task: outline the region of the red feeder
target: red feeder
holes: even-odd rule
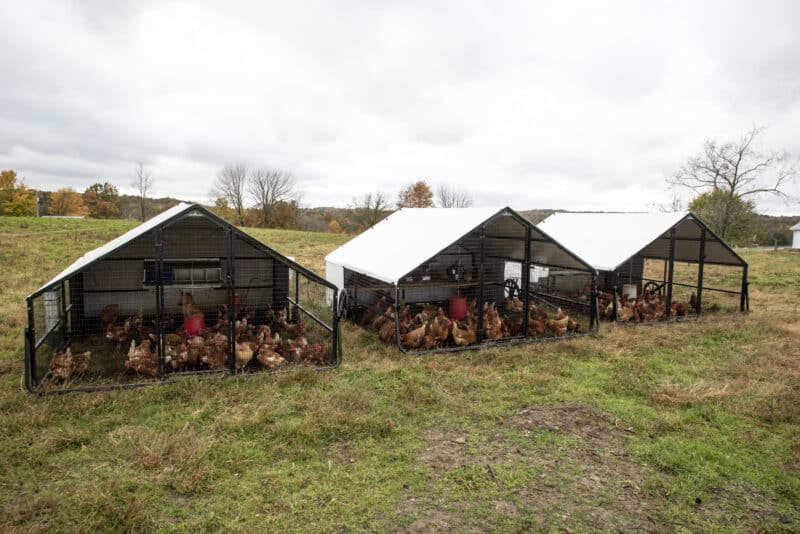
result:
[[[196,315],[198,316],[188,317],[184,319],[184,328],[186,332],[189,336],[196,336],[200,335],[205,328],[205,321],[203,315]]]
[[[467,306],[466,297],[451,297],[449,303],[449,318],[452,320],[463,320],[466,316],[467,310]]]

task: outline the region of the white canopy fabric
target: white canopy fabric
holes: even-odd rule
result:
[[[675,260],[680,261],[698,261],[700,253],[700,237],[704,224],[689,212],[674,213],[557,213],[547,218],[537,226],[574,253],[587,261],[599,271],[613,271],[636,255],[665,259],[669,257],[669,230],[676,226]],[[705,249],[706,262],[727,265],[742,265],[746,264],[731,248],[707,229]]]
[[[187,212],[194,208],[196,204],[181,203],[159,214],[127,232],[103,245],[88,252],[45,284],[34,293],[34,295],[39,293],[53,284],[59,281],[67,278],[78,272],[95,261],[115,251],[128,243],[152,230],[172,218],[182,213]]]
[[[798,222],[798,223],[791,227],[790,229],[794,231],[800,231],[800,222]]]
[[[405,275],[499,212],[499,208],[403,208],[393,213],[377,224],[335,250],[326,257],[327,263],[351,270],[390,284],[395,284]]]

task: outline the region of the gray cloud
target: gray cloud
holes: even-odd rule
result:
[[[292,169],[305,190],[306,205],[343,205],[353,196],[369,190],[395,191],[415,178],[459,184],[472,193],[478,205],[551,208],[637,210],[669,199],[665,179],[708,138],[735,138],[753,123],[770,125],[764,145],[800,152],[800,41],[796,29],[800,8],[795,2],[769,2],[751,6],[695,2],[557,5],[457,3],[450,4],[349,2],[271,5],[245,2],[113,3],[95,1],[8,3],[0,7],[0,166],[17,168],[34,187],[86,186],[98,179],[108,179],[127,189],[135,161],[146,161],[156,177],[156,193],[204,200],[220,167],[228,160]],[[765,198],[761,207],[774,213],[800,211],[800,207]],[[800,183],[791,192],[800,197]]]

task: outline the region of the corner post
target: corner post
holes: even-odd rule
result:
[[[524,260],[522,268],[522,273],[521,281],[524,292],[524,300],[523,304],[524,308],[523,321],[523,337],[527,338],[529,335],[529,312],[530,290],[530,257],[531,229],[529,225],[526,228],[524,254]]]
[[[236,342],[235,337],[236,329],[235,327],[236,317],[234,309],[235,289],[234,243],[233,233],[231,227],[226,227],[226,237],[228,246],[226,279],[228,291],[228,306],[227,304],[229,326],[228,331],[228,365],[229,371],[235,374],[236,370],[235,353],[235,348]]]
[[[166,373],[165,348],[163,331],[164,313],[163,255],[163,237],[161,227],[156,230],[156,241],[155,245],[156,257],[156,317],[158,363],[158,378],[163,379]]]
[[[599,329],[599,309],[598,302],[597,279],[597,271],[592,271],[591,278],[590,313],[589,330],[592,331],[596,325]]]
[[[743,267],[742,279],[742,283],[740,297],[740,312],[749,311],[749,294],[748,271],[748,266],[746,263]]]
[[[26,347],[28,347],[25,356],[25,369],[26,385],[29,391],[33,392],[33,386],[36,382],[36,369],[35,360],[36,346],[35,325],[33,299],[29,297],[26,300],[27,307],[28,325],[25,331],[26,339]]]
[[[671,311],[673,292],[674,265],[676,229],[673,227],[670,231],[669,253],[667,277],[667,291],[665,311],[665,319],[671,319]]]
[[[704,272],[705,256],[706,234],[706,230],[704,226],[701,230],[701,235],[699,255],[697,288],[696,299],[696,314],[699,316],[702,310],[702,300],[703,284]]]
[[[479,344],[483,342],[483,332],[484,328],[483,321],[484,287],[484,275],[485,253],[485,225],[481,225],[479,236],[479,246],[480,250],[479,261],[478,285],[477,324],[477,343]]]

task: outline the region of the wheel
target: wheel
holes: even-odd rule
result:
[[[515,279],[510,278],[505,280],[503,284],[508,297],[511,298],[517,297],[518,298],[520,297],[521,293],[520,287]]]
[[[660,284],[653,281],[648,281],[643,287],[643,293],[653,296],[657,295],[661,296],[663,290],[664,284]]]

